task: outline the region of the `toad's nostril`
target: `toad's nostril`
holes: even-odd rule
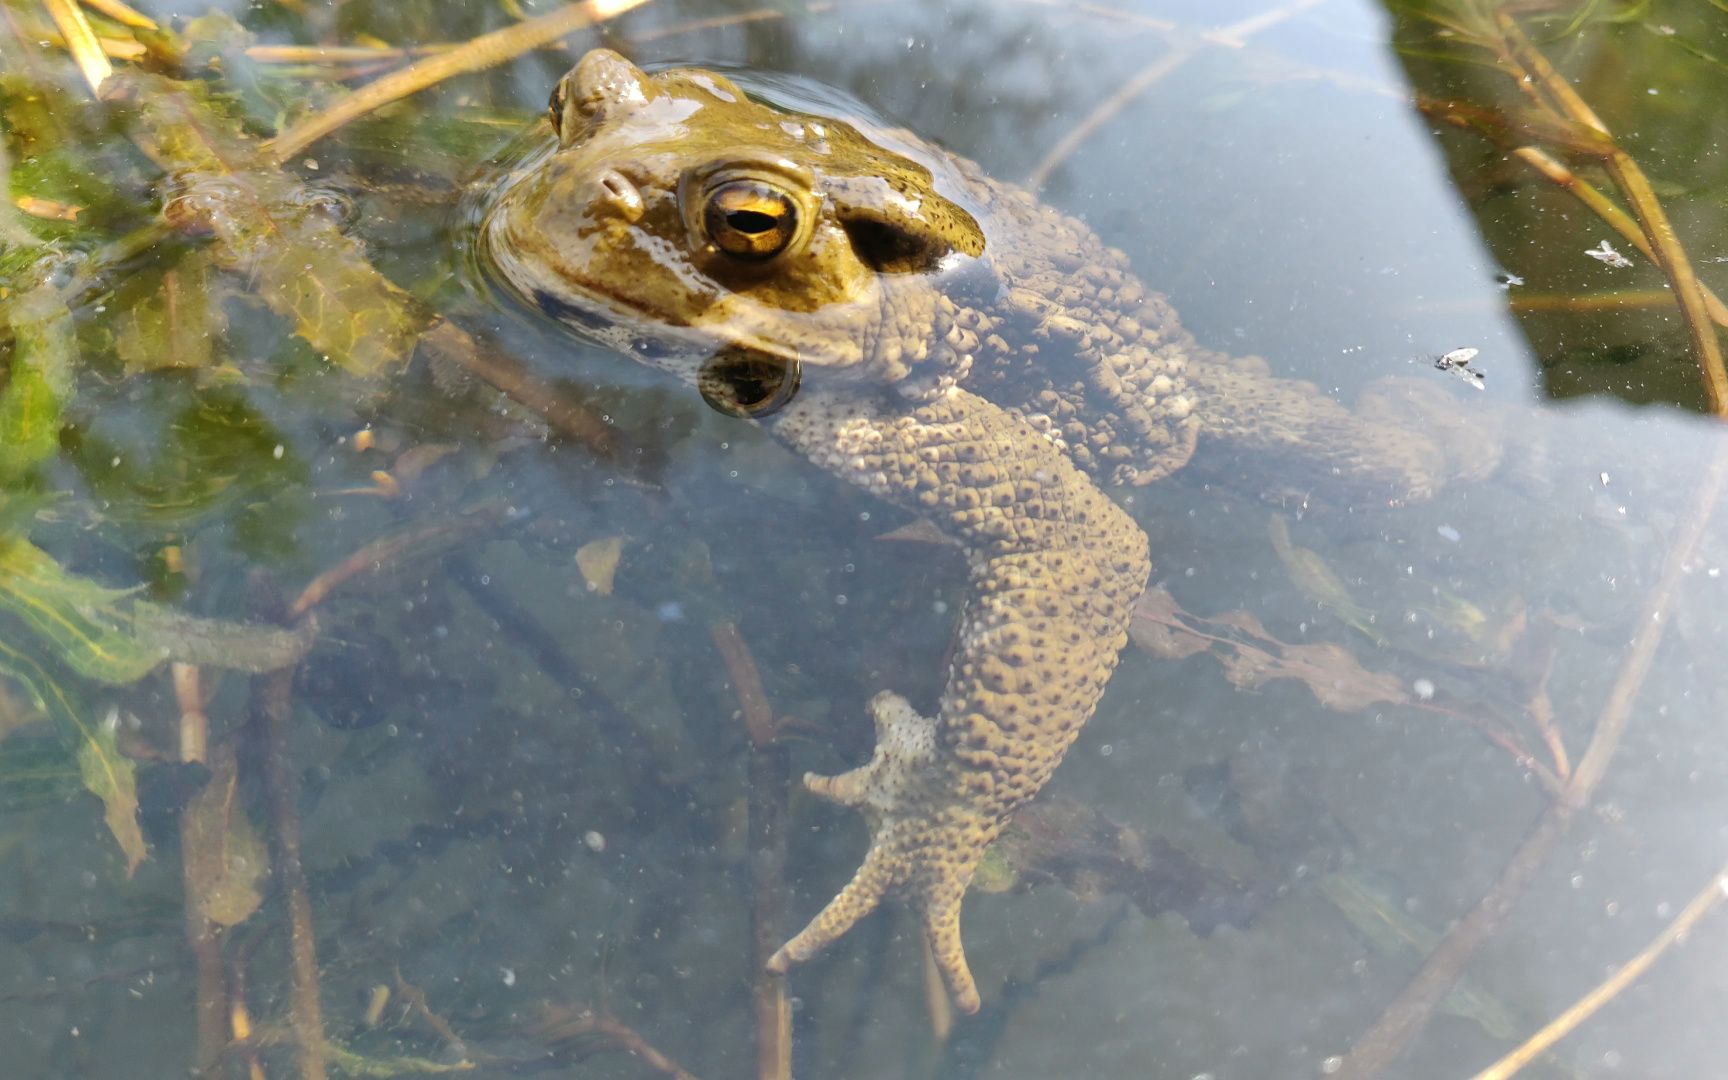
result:
[[[631,224],[640,219],[644,211],[644,205],[638,187],[616,170],[609,169],[602,172],[597,179],[600,201]]]

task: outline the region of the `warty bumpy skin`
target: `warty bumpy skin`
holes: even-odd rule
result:
[[[872,830],[872,845],[852,882],[769,962],[781,972],[843,934],[892,890],[907,895],[919,911],[937,966],[959,1009],[976,1012],[980,999],[962,949],[959,926],[961,900],[979,861],[1010,815],[1045,784],[1095,707],[1126,643],[1129,617],[1151,569],[1146,536],[1125,512],[1078,472],[1071,460],[1017,415],[956,388],[910,410],[889,395],[802,393],[770,422],[775,433],[818,465],[895,504],[925,515],[963,546],[970,566],[970,587],[951,670],[934,719],[922,717],[900,696],[885,692],[871,702],[879,739],[871,762],[839,777],[807,776],[811,791],[865,812]]]
[[[974,1012],[980,999],[960,942],[959,906],[981,857],[1013,812],[1043,786],[1097,705],[1126,641],[1130,614],[1151,573],[1146,535],[1097,483],[1149,484],[1198,458],[1256,485],[1382,505],[1428,495],[1447,480],[1493,468],[1493,441],[1449,419],[1432,386],[1399,383],[1375,390],[1354,412],[1304,382],[1273,377],[1262,361],[1232,359],[1197,345],[1162,297],[1148,291],[1086,226],[904,131],[788,112],[752,100],[722,75],[691,68],[646,74],[613,52],[594,50],[563,80],[551,106],[558,145],[505,180],[482,222],[481,245],[498,277],[525,302],[697,387],[706,361],[731,355],[801,369],[802,384],[762,426],[821,468],[934,522],[964,549],[972,569],[955,658],[933,716],[886,692],[871,701],[878,743],[869,763],[835,777],[807,777],[809,789],[864,813],[872,842],[854,879],[769,962],[779,972],[809,958],[894,893],[914,904],[957,1007]]]

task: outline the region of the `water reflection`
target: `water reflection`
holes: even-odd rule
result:
[[[1658,262],[1638,254],[1638,220],[1650,218],[1647,207],[1674,221],[1678,252],[1708,284],[1723,282],[1717,258],[1725,242],[1721,215],[1702,209],[1696,196],[1723,184],[1722,118],[1700,114],[1683,103],[1693,94],[1714,94],[1724,77],[1722,64],[1700,56],[1701,44],[1721,37],[1716,14],[1690,10],[1677,18],[1598,21],[1587,15],[1532,23],[1529,34],[1544,45],[1518,53],[1519,36],[1502,36],[1490,21],[1450,29],[1408,5],[1391,3],[1398,54],[1426,115],[1439,124],[1436,135],[1454,181],[1471,206],[1480,235],[1514,279],[1507,298],[1538,362],[1545,391],[1558,399],[1600,393],[1638,404],[1671,403],[1697,410],[1702,399],[1689,359],[1694,350]],[[1624,167],[1603,159],[1599,125],[1626,155]],[[1655,185],[1628,200],[1627,169]],[[1542,82],[1550,70],[1572,91],[1557,94]],[[1626,206],[1629,216],[1609,208],[1610,203]],[[1713,318],[1725,317],[1716,301]]]

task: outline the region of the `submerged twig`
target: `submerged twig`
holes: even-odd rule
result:
[[[452,522],[446,522],[393,534],[374,540],[319,574],[306,584],[287,610],[290,620],[301,620],[340,586],[360,575],[380,572],[410,553],[422,553],[442,547],[451,547],[471,533],[494,525],[500,512],[497,507],[474,513]]]
[[[283,164],[316,141],[363,115],[455,76],[489,68],[545,44],[607,20],[648,2],[644,0],[585,0],[538,17],[485,34],[448,51],[430,56],[341,97],[329,108],[290,127],[268,145],[274,162]]]
[[[1548,684],[1553,668],[1554,652],[1551,647],[1542,659],[1541,667],[1526,704],[1527,711],[1548,748],[1553,764],[1554,775],[1561,781],[1569,781],[1571,776],[1571,765],[1562,734],[1555,718],[1551,699],[1548,692]]]
[[[1475,1075],[1471,1080],[1507,1080],[1586,1020],[1630,985],[1672,946],[1681,940],[1690,929],[1728,895],[1728,865],[1725,865],[1656,938],[1643,950],[1515,1050]]]
[[[286,903],[289,926],[290,976],[290,1026],[295,1038],[300,1080],[325,1080],[328,1074],[314,929],[307,879],[300,856],[299,781],[290,746],[293,672],[285,669],[259,677],[254,684],[255,708],[263,733],[264,770],[272,827],[272,865]]]
[[[234,1054],[245,1067],[247,1080],[266,1080],[259,1049],[255,1044],[252,1018],[247,1002],[247,984],[244,958],[233,958],[228,966],[229,1018],[230,1045]]]
[[[784,978],[768,973],[766,964],[785,938],[785,874],[788,858],[788,793],[791,780],[790,754],[776,739],[778,729],[756,664],[735,624],[724,620],[710,626],[711,637],[725,662],[751,743],[748,792],[749,844],[752,878],[753,1001],[757,1030],[758,1080],[791,1080],[791,1016]]]
[[[398,966],[393,973],[396,990],[408,1004],[410,1009],[429,1027],[444,1040],[448,1048],[463,1059],[468,1059],[469,1053],[466,1042],[443,1017],[431,1009],[424,991],[404,978]]]
[[[417,347],[436,371],[441,366],[453,366],[484,382],[535,414],[556,432],[627,470],[642,460],[645,455],[625,455],[616,430],[594,410],[586,408],[556,386],[537,376],[518,360],[492,348],[485,347],[470,334],[449,320],[439,320],[421,334]]]
[[[229,1035],[229,1005],[221,928],[208,918],[199,893],[203,879],[200,868],[213,860],[211,853],[198,849],[213,838],[197,825],[198,801],[193,799],[180,811],[180,832],[183,894],[182,902],[186,939],[194,960],[196,1041],[195,1058],[199,1074],[215,1076]],[[209,760],[206,719],[198,669],[192,665],[173,664],[173,684],[180,717],[180,761],[202,763]],[[224,747],[223,776],[212,775],[211,782],[233,783],[235,777],[232,751]]]
[[[726,666],[738,699],[744,723],[754,748],[761,748],[772,744],[777,737],[778,731],[757,666],[735,625],[727,620],[711,625],[711,636]]]
[[[1631,718],[1632,704],[1645,681],[1672,612],[1681,579],[1685,576],[1728,479],[1728,444],[1721,445],[1704,471],[1685,519],[1639,612],[1635,633],[1599,715],[1591,741],[1561,795],[1552,801],[1486,894],[1457,924],[1349,1053],[1336,1075],[1343,1080],[1362,1080],[1374,1076],[1398,1058],[1454,984],[1472,957],[1497,929],[1581,811],[1590,804]]]
[[[637,1031],[607,1013],[584,1009],[579,1011],[562,1008],[548,1007],[537,1028],[539,1034],[550,1041],[563,1042],[589,1037],[603,1038],[618,1049],[635,1057],[649,1067],[676,1080],[696,1080],[695,1076],[650,1043]]]
[[[1549,795],[1558,796],[1564,789],[1564,779],[1555,768],[1538,759],[1515,733],[1474,710],[1458,708],[1431,702],[1409,702],[1411,708],[1465,723],[1487,742],[1503,752],[1538,782]]]

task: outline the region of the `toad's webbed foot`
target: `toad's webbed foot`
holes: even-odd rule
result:
[[[854,877],[802,931],[780,948],[768,962],[768,969],[779,974],[815,955],[877,907],[888,893],[898,891],[907,896],[918,910],[935,962],[958,1009],[976,1013],[981,1001],[964,955],[959,926],[961,902],[976,866],[1001,826],[991,817],[983,816],[944,796],[935,720],[922,716],[899,694],[881,693],[870,702],[878,739],[872,759],[861,767],[830,777],[807,774],[804,782],[811,792],[866,813],[872,829],[872,846]]]

